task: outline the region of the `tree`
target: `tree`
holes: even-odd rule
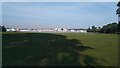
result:
[[[97,29],[98,28],[93,25],[92,28],[92,32],[96,32]]]
[[[7,31],[5,27],[6,26],[2,26],[2,32],[6,32]]]
[[[117,5],[119,8],[120,6],[120,0]]]
[[[116,10],[116,14],[120,14],[120,2],[118,2],[117,7],[118,5],[118,9]]]
[[[0,32],[2,32],[2,26],[0,24]]]
[[[118,32],[120,32],[120,0],[117,5],[118,7],[117,11],[116,9],[116,14],[118,14]]]
[[[88,26],[87,32],[99,32],[101,28],[102,27],[95,27],[94,24],[91,28],[89,27]]]
[[[87,32],[91,32],[90,26],[89,28],[88,26]]]
[[[102,27],[97,27],[96,32],[100,32],[101,28]]]
[[[104,26],[103,27],[100,31],[100,33],[117,33],[118,31],[118,24],[114,22],[115,23],[109,24],[108,24]]]

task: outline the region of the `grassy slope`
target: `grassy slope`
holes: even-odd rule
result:
[[[96,60],[99,64],[107,66],[111,65],[112,66],[117,65],[118,61],[118,35],[114,34],[96,34],[92,33],[88,34],[84,34],[80,33],[82,34],[77,33],[77,34],[70,33],[68,34],[63,34],[69,38],[74,38],[79,40],[80,41],[85,45],[83,46],[90,46],[96,49],[93,50],[85,51],[82,53],[85,54],[90,55],[96,58],[98,60]]]
[[[54,34],[40,33],[3,33],[3,65],[22,65],[26,66],[33,65],[31,66],[38,65],[36,66],[43,65],[66,65],[71,66],[76,65],[80,65],[84,66],[89,65],[96,66],[100,65],[105,66],[116,66],[118,62],[118,35],[112,34],[94,34],[90,33],[86,34],[80,33],[58,33]]]

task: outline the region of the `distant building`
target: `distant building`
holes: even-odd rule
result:
[[[55,28],[55,32],[67,32],[69,30],[66,28]]]
[[[10,28],[6,28],[7,33],[8,32],[12,30]]]
[[[19,30],[20,29],[14,28],[6,28],[7,32],[18,32]]]
[[[68,29],[70,33],[71,32],[76,32],[87,33],[87,29]]]
[[[18,31],[23,32],[30,32],[30,30],[28,29],[21,29]]]
[[[37,29],[33,29],[21,28],[22,29],[14,28],[6,28],[7,32],[76,32],[87,33],[87,29],[72,29],[62,28],[58,28],[52,29],[54,28],[49,28]]]

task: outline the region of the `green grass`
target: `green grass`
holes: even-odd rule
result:
[[[2,58],[3,56],[3,61],[2,65],[5,66],[117,66],[118,64],[118,35],[116,34],[103,34],[85,33],[21,33],[11,32],[10,32],[3,33],[2,37],[2,45],[3,53]]]

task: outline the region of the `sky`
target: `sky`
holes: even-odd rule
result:
[[[2,2],[118,2],[120,0],[2,0]]]
[[[42,28],[57,28],[55,27],[62,28],[85,28],[85,29],[93,25],[98,26],[102,26],[108,24],[108,23],[117,22],[117,15],[115,14],[116,8],[117,10],[116,2],[5,2],[3,3],[2,4],[2,24],[6,26],[6,27],[23,28],[33,28],[37,29]]]

